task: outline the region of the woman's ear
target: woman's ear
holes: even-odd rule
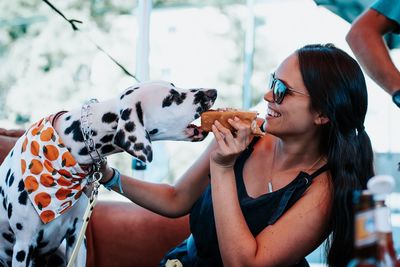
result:
[[[318,113],[316,118],[315,119],[314,123],[317,125],[323,125],[329,122],[330,121],[328,117],[327,117],[321,113]]]

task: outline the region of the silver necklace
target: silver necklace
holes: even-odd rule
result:
[[[268,178],[269,180],[267,184],[268,188],[268,193],[272,193],[273,191],[273,183],[272,185],[273,180],[272,176],[274,172],[275,157],[277,148],[277,146],[275,143],[274,150],[272,161],[271,170]],[[321,155],[305,172],[307,173],[318,164],[323,157],[323,155]]]

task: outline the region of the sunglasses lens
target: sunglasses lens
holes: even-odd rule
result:
[[[286,85],[284,84],[279,80],[275,80],[275,83],[273,88],[273,92],[274,100],[277,104],[281,104],[283,100],[286,93],[287,89]]]

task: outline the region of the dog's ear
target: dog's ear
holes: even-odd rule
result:
[[[152,149],[151,142],[149,134],[145,129],[143,119],[143,113],[141,107],[141,103],[137,102],[134,108],[130,107],[125,107],[120,110],[118,125],[116,130],[116,134],[114,140],[114,144],[119,147],[133,156],[146,163],[151,162],[152,160]]]

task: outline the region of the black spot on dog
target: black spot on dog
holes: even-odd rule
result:
[[[40,230],[38,234],[37,241],[36,239],[37,243],[37,248],[41,249],[42,248],[43,248],[47,246],[49,242],[44,240],[44,230]]]
[[[130,132],[134,131],[135,127],[135,123],[131,121],[129,121],[129,122],[125,124],[125,130],[129,132]]]
[[[6,255],[9,255],[7,256],[12,257],[13,251],[12,249],[6,249],[5,251]],[[0,266],[2,266],[4,265],[1,265],[1,261],[0,264]],[[7,267],[6,265],[5,267]]]
[[[112,140],[114,136],[113,134],[109,134],[111,135],[106,135],[101,138],[100,141],[103,143],[107,143],[111,141],[112,141]]]
[[[9,179],[9,183],[8,186],[11,187],[14,181],[15,177],[14,178],[14,173],[12,173]]]
[[[67,231],[65,235],[66,237],[66,242],[68,247],[72,247],[75,241],[76,223],[77,225],[78,219],[79,218],[75,218],[73,224],[71,228],[67,229]]]
[[[22,191],[20,194],[18,199],[20,204],[22,205],[26,205],[27,204],[28,194],[26,191]]]
[[[102,154],[106,154],[111,152],[115,150],[114,146],[109,144],[108,145],[104,145],[101,149]]]
[[[190,89],[189,91],[193,93],[199,91],[199,89]]]
[[[139,87],[134,87],[136,88],[128,88],[127,91],[120,97],[121,101],[125,96],[130,94],[137,89],[139,89]]]
[[[67,246],[69,247],[72,247],[74,245],[75,239],[75,235],[73,235],[69,236],[66,240],[67,242]]]
[[[170,83],[171,86],[176,87],[173,83]]]
[[[194,115],[194,119],[196,119],[200,117],[200,115],[201,114],[197,113]]]
[[[158,133],[158,129],[154,129],[150,131],[149,132],[150,135],[154,135],[154,134]]]
[[[44,235],[44,230],[40,230],[37,237],[37,241],[36,239],[37,243],[38,243],[42,242]]]
[[[3,206],[6,211],[7,209],[7,198],[4,198],[3,201]]]
[[[174,103],[176,103],[178,105],[180,105],[186,98],[186,93],[180,93],[177,91],[173,89],[171,89],[169,93],[171,93],[165,98],[164,99],[162,103],[162,107],[166,107],[171,105]]]
[[[141,101],[137,102],[135,106],[136,106],[136,113],[138,117],[139,121],[140,122],[142,126],[144,126],[143,119],[143,111],[141,106],[141,102],[139,102]]]
[[[77,153],[80,155],[88,155],[89,154],[88,150],[86,146],[85,146]]]
[[[119,127],[116,125],[111,128],[114,130],[115,130]]]
[[[200,107],[196,110],[201,113],[203,111],[207,110],[208,108],[208,104],[207,104],[211,99],[214,100],[216,99],[217,95],[216,91],[214,90],[208,90],[207,92],[201,91],[196,92],[194,95],[193,105],[194,103],[195,105],[200,104]]]
[[[66,121],[70,120],[71,118],[70,114],[69,116],[66,117],[65,120]]]
[[[14,151],[13,149],[10,154],[10,157],[13,157]]]
[[[20,192],[24,190],[25,186],[24,187],[24,182],[25,181],[21,180],[20,181],[18,184],[18,192]]]
[[[142,143],[135,143],[133,149],[134,147],[134,150],[138,151],[139,150],[143,150],[144,148],[144,144]]]
[[[23,228],[22,224],[21,223],[17,223],[16,226],[16,227],[18,230],[22,230]]]
[[[5,180],[5,184],[8,185],[8,181],[11,173],[11,169],[10,168],[7,172]]]
[[[125,134],[123,130],[119,130],[116,134],[115,137],[114,142],[118,145],[120,146],[125,140]]]
[[[32,245],[29,246],[28,254],[26,262],[26,266],[30,266],[30,262],[33,256],[34,250],[34,249]]]
[[[102,117],[102,122],[107,123],[112,123],[118,120],[118,115],[115,113],[109,112],[105,114]]]
[[[143,162],[146,162],[146,160],[145,156],[141,155],[137,157],[137,158]]]
[[[130,94],[135,90],[131,89],[127,91],[126,91],[125,95],[128,95]]]
[[[97,143],[95,146],[96,149],[99,149],[102,145],[103,144]]]
[[[124,120],[128,120],[130,116],[132,109],[128,108],[126,109],[124,109],[121,113],[121,119]]]
[[[115,144],[120,147],[126,151],[129,151],[130,149],[131,144],[130,142],[125,140],[125,134],[123,130],[119,130],[116,135],[114,141]]]
[[[135,143],[137,139],[136,136],[129,136],[128,139],[130,141],[133,143]]]
[[[0,194],[3,198],[4,196],[4,191],[0,185]],[[22,181],[22,180],[21,179],[21,181]]]
[[[152,155],[152,150],[151,146],[147,145],[146,148],[147,153],[146,154],[148,160],[151,161],[152,161],[153,153]]]
[[[7,210],[8,214],[8,218],[10,219],[12,215],[12,211],[13,207],[11,203],[9,203],[8,206]]]
[[[22,250],[18,252],[17,251],[16,258],[18,262],[23,262],[25,260],[26,252]]]
[[[79,120],[75,120],[70,126],[65,129],[64,133],[67,135],[69,135],[71,132],[73,135],[73,140],[79,142],[83,142],[84,140],[81,130],[80,126],[81,124]]]
[[[5,240],[12,244],[14,243],[14,236],[10,233],[3,233],[2,235]]]
[[[149,134],[146,130],[145,134],[145,138],[151,143],[151,139]]]

